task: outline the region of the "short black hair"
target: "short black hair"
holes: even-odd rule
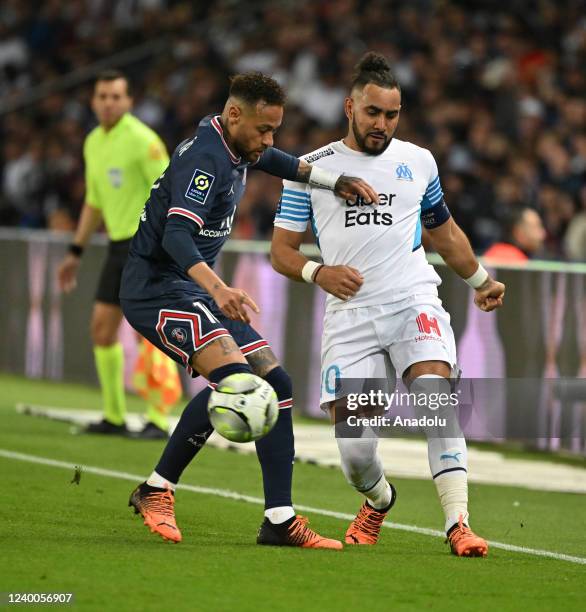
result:
[[[260,72],[248,72],[231,77],[229,95],[238,98],[251,105],[264,101],[267,105],[284,106],[286,98],[285,92],[276,80]]]
[[[94,87],[97,83],[107,81],[105,82],[113,81],[118,79],[122,79],[126,81],[127,87],[127,94],[132,95],[131,89],[131,85],[130,81],[128,77],[125,73],[120,70],[116,69],[107,69],[97,74]]]
[[[512,243],[514,242],[514,233],[516,228],[523,223],[525,215],[528,211],[535,210],[529,206],[523,205],[513,205],[503,214],[502,223],[503,235],[505,240]]]
[[[388,89],[397,89],[400,91],[400,85],[393,74],[389,65],[386,59],[382,54],[375,52],[367,52],[354,67],[351,84],[351,90],[357,87],[362,88],[368,84],[372,83],[380,87]]]

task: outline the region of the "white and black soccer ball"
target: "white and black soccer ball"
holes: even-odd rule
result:
[[[278,399],[273,387],[265,380],[255,375],[247,373],[237,373],[222,379],[212,393],[208,402],[208,413],[212,425],[217,432],[227,439],[234,442],[248,442],[258,440],[267,434],[274,426],[278,417]]]

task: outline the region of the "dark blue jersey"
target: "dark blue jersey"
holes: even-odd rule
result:
[[[204,291],[187,275],[187,270],[200,261],[213,266],[219,252],[230,234],[236,208],[244,192],[249,165],[231,151],[225,141],[219,115],[211,115],[201,121],[194,137],[181,143],[176,149],[165,172],[154,184],[141,216],[139,228],[132,241],[127,262],[123,273],[120,297],[124,299],[145,299],[180,292],[200,293]],[[252,167],[291,180],[295,179],[299,164],[299,159],[270,147]]]

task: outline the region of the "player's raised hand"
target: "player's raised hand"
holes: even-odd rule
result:
[[[378,194],[376,192],[367,182],[360,178],[351,176],[341,175],[336,182],[334,190],[336,194],[345,199],[349,199],[353,201],[359,196],[367,203],[379,204]]]
[[[260,310],[256,304],[248,295],[246,292],[240,289],[223,286],[214,291],[212,296],[220,309],[226,316],[233,320],[239,320],[249,324],[250,318],[247,309],[248,308],[259,314]]]
[[[332,266],[325,265],[318,269],[313,281],[327,292],[345,301],[353,297],[358,291],[362,285],[364,280],[362,276],[358,270],[352,267],[343,265]]]
[[[77,275],[80,263],[80,259],[72,254],[68,254],[63,260],[59,266],[57,272],[58,283],[61,290],[66,293],[69,293],[77,287]]]
[[[503,305],[503,303],[505,292],[505,285],[489,277],[482,286],[475,290],[474,303],[484,312],[489,312]]]

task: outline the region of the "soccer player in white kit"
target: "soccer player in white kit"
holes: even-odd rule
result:
[[[270,258],[274,269],[292,279],[316,283],[328,293],[322,343],[322,374],[321,403],[333,413],[341,398],[332,379],[378,379],[390,376],[389,360],[411,391],[416,388],[449,392],[457,367],[455,343],[449,316],[438,297],[439,276],[427,261],[421,243],[423,226],[434,250],[442,256],[448,266],[475,289],[475,304],[487,313],[503,304],[505,285],[492,279],[477,261],[465,235],[452,218],[443,197],[437,166],[431,152],[414,144],[394,139],[401,106],[401,91],[383,55],[368,52],[357,65],[345,107],[349,127],[347,136],[302,158],[323,170],[354,173],[370,183],[378,194],[379,204],[343,199],[326,190],[285,180],[276,218]],[[466,443],[459,426],[450,437],[434,435],[427,431],[429,464],[445,516],[445,528],[452,552],[459,556],[487,556],[488,543],[469,528]],[[377,450],[377,437],[337,438],[343,471],[350,484],[367,498],[346,532],[347,544],[376,544],[383,520],[395,501],[395,489],[386,480]],[[299,250],[308,222],[312,225],[324,264],[309,261]]]

